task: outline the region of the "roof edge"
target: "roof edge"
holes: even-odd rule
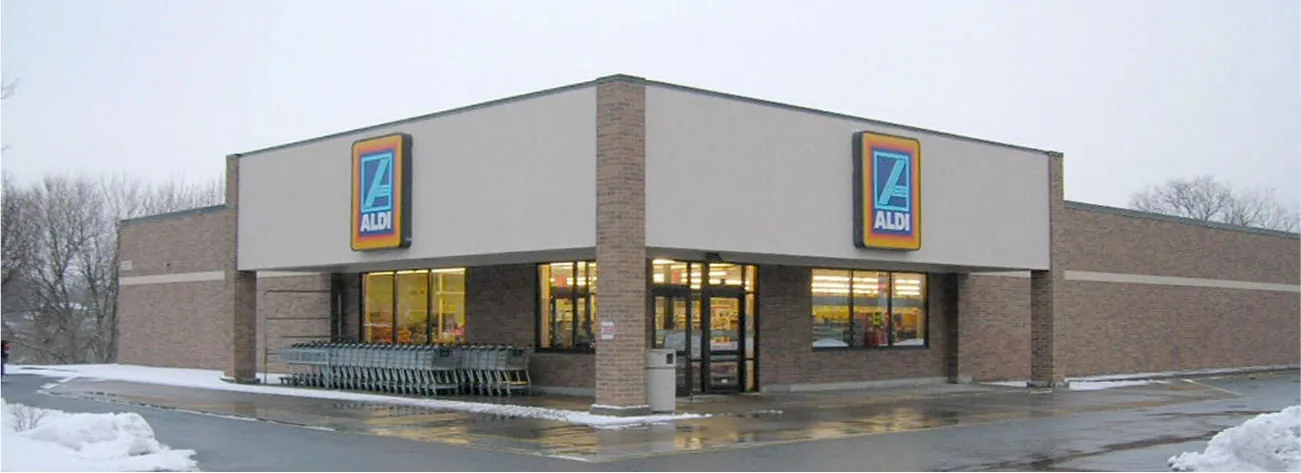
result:
[[[1124,208],[1108,206],[1076,201],[1066,201],[1065,204],[1067,208],[1128,217],[1162,221],[1200,227],[1278,237],[1294,239],[1301,239],[1301,234],[1297,233],[1247,226],[1208,221]]]
[[[228,210],[228,206],[223,203],[218,205],[208,206],[158,214],[147,215],[120,220],[119,223],[124,226],[126,225],[169,220],[192,216],[203,215]]]
[[[836,118],[867,122],[874,125],[893,127],[912,132],[927,133],[964,141],[1043,154],[1054,157],[1063,156],[1059,151],[1042,149],[973,137],[954,133],[891,122],[780,102],[735,94],[665,82],[644,79],[633,76],[620,75],[611,77],[616,77],[622,80],[636,81],[649,86],[654,86],[730,100],[743,102]]]
[[[575,83],[486,101],[420,115],[362,127],[328,134],[234,154],[238,158],[279,150],[367,131],[429,119],[526,100],[592,87],[599,83],[621,80],[634,80],[639,79],[632,76],[612,75],[585,82]]]

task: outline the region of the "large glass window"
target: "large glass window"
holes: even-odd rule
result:
[[[812,274],[811,294],[812,298],[812,347],[817,348],[874,348],[907,346],[926,347],[927,341],[925,291],[926,279],[924,274],[822,269],[813,269]]]
[[[367,273],[363,275],[363,341],[373,343],[427,344],[432,343],[464,343],[465,312],[464,307],[464,268]]]
[[[383,273],[370,273],[363,276],[365,296],[364,301],[363,324],[363,341],[377,343],[393,343],[394,309],[394,273],[390,272]]]
[[[596,264],[588,261],[547,263],[539,265],[539,299],[538,348],[560,351],[591,351],[595,349],[597,316],[596,307]]]

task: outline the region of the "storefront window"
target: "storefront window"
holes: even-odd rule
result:
[[[893,296],[891,300],[893,322],[894,324],[891,340],[893,346],[926,346],[925,277],[925,274],[909,273],[894,273],[893,278]]]
[[[538,348],[560,351],[594,351],[597,319],[596,304],[596,264],[591,261],[547,263],[539,266],[539,339],[537,344]]]
[[[398,298],[397,303],[397,315],[396,342],[402,344],[423,344],[427,342],[429,315],[429,273],[425,271],[399,271],[396,276]]]
[[[812,299],[812,347],[817,348],[871,348],[913,346],[926,347],[925,275],[917,273],[889,273],[885,272],[814,269],[812,273],[811,295]]]
[[[363,275],[363,341],[373,343],[425,344],[432,343],[448,344],[464,343],[465,314],[464,309],[464,268],[367,273]]]
[[[364,275],[364,288],[365,292],[363,320],[363,340],[372,343],[393,343],[394,301],[394,275],[391,271],[385,273],[372,273]]]

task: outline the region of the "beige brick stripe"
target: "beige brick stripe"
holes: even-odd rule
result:
[[[1295,285],[1246,281],[1148,275],[1069,270],[1064,273],[1068,281],[1100,282],[1201,287],[1265,291],[1301,293],[1301,285]],[[977,275],[990,276],[1028,278],[1031,273],[1022,271],[1010,271],[1006,272],[991,272],[973,273]]]
[[[205,271],[201,272],[176,273],[123,277],[119,279],[119,285],[124,286],[130,286],[175,283],[204,282],[221,281],[225,279],[225,271]],[[309,276],[319,274],[308,272],[290,272],[268,271],[258,273],[258,279],[282,277]]]

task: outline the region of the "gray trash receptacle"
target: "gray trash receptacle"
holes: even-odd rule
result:
[[[676,409],[676,375],[677,355],[674,349],[648,349],[646,356],[646,382],[647,402],[652,412],[659,413],[673,413]]]

